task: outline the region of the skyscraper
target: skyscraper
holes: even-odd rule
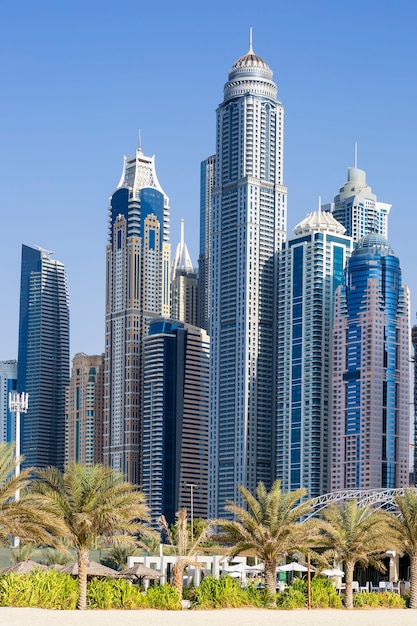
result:
[[[331,415],[331,340],[334,294],[337,287],[342,283],[344,266],[352,248],[352,239],[344,235],[345,229],[330,213],[320,211],[310,213],[294,230],[296,236],[288,240],[279,254],[276,362],[276,446],[275,477],[281,480],[282,489],[288,491],[303,487],[307,488],[307,497],[316,497],[329,491],[329,454]]]
[[[386,203],[378,202],[376,196],[372,191],[371,187],[366,183],[366,175],[364,171],[356,167],[348,167],[348,177],[347,181],[340,189],[338,194],[334,197],[334,201],[329,205],[323,205],[323,210],[330,210],[334,216],[346,229],[346,234],[352,237],[356,243],[364,236],[372,232],[379,234],[388,239],[388,217],[392,205]]]
[[[407,287],[401,285],[401,271],[399,261],[383,236],[370,234],[361,239],[348,262],[343,283],[336,292],[333,337],[333,405],[331,491],[343,489],[399,488],[409,483],[410,357],[409,291]]]
[[[144,372],[143,489],[149,505],[153,524],[157,527],[157,518],[163,514],[170,523],[175,523],[175,512],[184,507],[198,517],[207,518],[208,464],[209,349],[209,337],[203,329],[171,320],[161,319],[151,322],[148,335],[144,340]]]
[[[104,402],[104,462],[116,470],[124,473],[127,479],[135,483],[140,483],[141,472],[142,400],[142,338],[147,332],[145,320],[156,315],[168,316],[170,311],[170,256],[169,233],[169,201],[158,181],[155,169],[154,157],[146,157],[139,147],[134,156],[125,160],[121,179],[110,200],[109,217],[109,236],[106,255],[107,261],[106,286],[106,320]]]
[[[171,316],[172,318],[197,327],[198,307],[198,281],[196,272],[193,267],[184,238],[184,220],[181,220],[181,237],[180,242],[177,247],[171,270]]]
[[[200,168],[200,244],[198,264],[199,268],[198,281],[199,286],[198,295],[198,326],[210,333],[210,309],[211,287],[211,244],[212,222],[212,194],[214,182],[215,154],[202,161]]]
[[[417,485],[417,327],[415,324],[411,330],[412,343],[413,347],[413,397],[414,419],[414,429],[413,438],[414,442],[413,459],[413,479],[412,484]]]
[[[21,451],[25,458],[24,466],[46,467],[50,465],[62,468],[64,463],[65,415],[65,388],[69,382],[69,301],[65,269],[62,263],[51,258],[51,253],[39,248],[33,248],[22,245],[18,361],[18,391],[29,393],[28,413],[21,416]]]
[[[6,361],[0,361],[0,443],[6,442],[10,443],[15,441],[15,430],[14,415],[9,409],[9,393],[16,391],[17,385],[17,360],[8,360]]]
[[[67,387],[66,402],[65,456],[65,463],[76,461],[88,465],[103,462],[103,382],[104,378],[103,369],[104,355],[87,355],[83,353],[77,353],[74,357],[69,387]]]
[[[211,256],[211,288],[210,457],[210,471],[209,516],[223,516],[226,499],[239,500],[238,485],[244,485],[253,491],[260,479],[270,485],[272,474],[272,389],[273,333],[276,262],[275,257],[285,238],[287,189],[283,185],[283,106],[277,99],[277,88],[272,79],[272,71],[264,60],[254,53],[251,41],[248,52],[236,61],[229,73],[229,79],[224,88],[224,98],[217,110],[215,177],[213,190]]]

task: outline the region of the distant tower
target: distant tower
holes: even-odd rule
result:
[[[6,442],[10,443],[15,441],[15,431],[14,416],[9,407],[9,393],[17,390],[17,360],[8,360],[6,361],[0,361],[0,443]]]
[[[351,489],[398,488],[409,483],[410,359],[409,293],[407,287],[401,285],[401,271],[399,262],[385,238],[380,235],[369,234],[360,241],[348,261],[343,284],[336,292],[333,334],[333,404],[331,490]]]
[[[414,443],[413,466],[413,484],[417,487],[417,327],[415,324],[411,330],[413,349],[413,394],[414,416],[414,428],[413,439]]]
[[[83,353],[78,353],[74,356],[70,384],[67,390],[66,405],[66,450],[65,462],[79,462],[86,465],[103,462],[103,389],[104,375],[103,370],[104,354],[90,356]]]
[[[346,229],[346,234],[352,237],[356,243],[364,236],[370,233],[377,233],[388,239],[388,218],[392,204],[378,202],[376,196],[366,182],[366,175],[364,171],[356,167],[356,150],[355,152],[355,167],[348,167],[348,180],[340,189],[338,194],[334,197],[334,201],[329,205],[324,205],[322,210],[331,210],[336,220],[343,224]]]
[[[104,403],[104,462],[125,475],[131,482],[140,484],[141,472],[142,398],[142,338],[147,332],[146,319],[161,315],[168,316],[170,312],[170,288],[169,201],[158,181],[155,169],[154,157],[146,157],[139,147],[134,156],[125,160],[122,175],[116,190],[110,198],[109,219],[109,236],[107,248],[106,299],[106,321]]]
[[[282,488],[287,492],[304,486],[307,490],[307,497],[316,497],[329,491],[329,452],[331,416],[331,333],[335,290],[342,283],[344,266],[352,248],[352,239],[344,235],[345,229],[330,213],[320,211],[309,214],[294,230],[295,236],[287,241],[279,255],[279,267],[277,287],[278,297],[278,316],[276,355],[276,399],[277,403],[275,476],[281,480]]]
[[[33,248],[22,245],[18,362],[18,392],[26,392],[29,396],[28,412],[21,416],[21,453],[25,456],[24,465],[38,467],[56,466],[63,469],[64,463],[65,415],[65,389],[69,382],[69,300],[64,264],[51,258],[50,253],[40,248]]]
[[[182,218],[181,223],[181,240],[177,247],[173,263],[171,269],[171,317],[180,321],[197,326],[197,315],[198,283],[197,276],[192,264],[184,238],[184,221]]]
[[[175,522],[175,512],[184,507],[191,511],[191,496],[190,485],[193,484],[193,512],[196,517],[207,518],[208,468],[209,346],[209,337],[203,329],[174,321],[161,319],[150,322],[149,334],[144,340],[144,366],[143,489],[150,508],[153,525],[157,526],[157,518],[163,514],[171,524]]]
[[[216,150],[210,261],[211,286],[210,325],[211,350],[210,393],[210,517],[223,516],[226,500],[242,501],[237,487],[244,484],[252,493],[261,479],[268,486],[273,476],[272,443],[273,323],[275,312],[276,255],[286,236],[286,207],[287,189],[283,185],[283,154],[284,108],[277,98],[277,87],[272,78],[272,71],[264,60],[254,53],[251,40],[248,52],[237,60],[230,71],[228,81],[224,87],[224,99],[217,110]]]
[[[210,333],[210,315],[211,277],[210,273],[211,261],[212,211],[212,194],[214,182],[215,158],[215,154],[202,161],[200,169],[200,247],[198,264],[199,268],[198,277],[198,316],[197,325]]]

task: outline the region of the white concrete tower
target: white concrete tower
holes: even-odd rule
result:
[[[223,516],[226,499],[239,500],[238,485],[254,490],[260,479],[269,485],[272,475],[272,373],[274,304],[276,264],[275,257],[285,238],[286,222],[287,189],[283,185],[283,106],[277,99],[277,87],[272,78],[273,74],[266,62],[253,52],[251,36],[248,52],[234,63],[224,90],[224,99],[217,109],[217,131],[211,243],[211,316],[210,445],[209,516]]]

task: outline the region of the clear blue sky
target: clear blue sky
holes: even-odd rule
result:
[[[288,232],[317,205],[319,195],[324,203],[330,202],[346,179],[347,166],[353,166],[354,142],[358,141],[358,166],[367,171],[367,180],[380,201],[392,203],[388,238],[403,267],[403,278],[412,291],[412,302],[416,303],[417,196],[416,192],[417,4],[414,0],[292,0],[184,2],[129,0],[2,0],[0,7],[0,157],[2,233],[0,249],[0,275],[2,298],[0,325],[0,360],[17,357],[21,243],[53,250],[66,267],[71,301],[71,358],[75,352],[98,353],[104,350],[104,297],[108,199],[120,179],[124,155],[135,153],[139,128],[144,154],[155,155],[158,179],[170,199],[172,250],[178,243],[181,217],[185,218],[185,236],[193,262],[197,264],[199,229],[199,162],[215,151],[215,109],[222,100],[224,83],[235,60],[248,51],[249,27],[253,27],[254,51],[271,66],[285,110],[285,148],[284,181],[288,188]],[[410,316],[415,321],[415,303]]]

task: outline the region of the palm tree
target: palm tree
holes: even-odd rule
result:
[[[170,528],[165,517],[161,516],[158,520],[159,524],[165,535],[168,542],[174,549],[179,559],[174,564],[172,570],[172,583],[181,598],[183,593],[183,573],[185,568],[190,565],[196,567],[201,567],[201,565],[196,559],[199,549],[206,539],[209,528],[208,523],[202,527],[193,544],[189,544],[187,509],[184,508],[179,510],[176,514],[177,521],[174,530]]]
[[[344,562],[345,570],[346,595],[345,599],[346,607],[350,609],[353,608],[353,595],[352,584],[355,565],[359,564],[363,566],[371,565],[380,571],[386,571],[382,560],[387,547],[390,543],[390,535],[388,523],[388,517],[385,511],[374,510],[369,507],[358,504],[357,500],[351,500],[346,502],[341,506],[335,503],[328,506],[321,513],[323,523],[320,529],[321,533],[317,544],[328,549],[321,556],[330,563],[330,559]]]
[[[414,488],[406,488],[403,495],[399,495],[394,496],[394,500],[400,512],[399,518],[392,514],[390,518],[390,524],[394,529],[397,538],[401,547],[408,555],[410,559],[410,608],[417,609],[417,490]]]
[[[87,466],[72,462],[65,469],[64,473],[53,467],[36,470],[37,480],[32,484],[31,494],[35,501],[50,503],[62,519],[65,530],[61,536],[72,544],[77,553],[79,588],[78,609],[86,609],[87,566],[89,561],[89,550],[96,546],[98,540],[108,544],[135,545],[136,541],[134,535],[147,530],[143,522],[149,518],[148,510],[143,493],[130,483],[125,481],[123,475],[101,465]]]
[[[26,491],[30,481],[31,468],[27,468],[16,475],[16,467],[21,464],[23,457],[16,458],[13,444],[1,443],[0,448],[0,541],[8,540],[12,536],[16,536],[21,540],[35,545],[39,543],[51,546],[54,542],[51,532],[60,523],[50,506],[43,503],[36,503],[27,497]],[[20,497],[16,499],[16,494],[20,492]],[[25,550],[31,550],[28,546]]]
[[[233,520],[219,519],[215,523],[219,525],[222,531],[218,538],[222,543],[232,544],[230,555],[235,556],[244,551],[250,550],[264,563],[265,579],[265,585],[272,597],[276,595],[276,569],[280,560],[284,555],[302,551],[307,544],[317,533],[317,525],[309,521],[300,522],[302,518],[310,512],[312,507],[310,501],[300,502],[301,498],[306,495],[306,490],[302,488],[289,492],[282,492],[281,484],[279,480],[273,482],[272,489],[268,492],[263,482],[259,482],[256,491],[256,498],[244,487],[240,485],[239,490],[242,495],[247,508],[241,506],[228,500],[225,510],[235,515]]]

